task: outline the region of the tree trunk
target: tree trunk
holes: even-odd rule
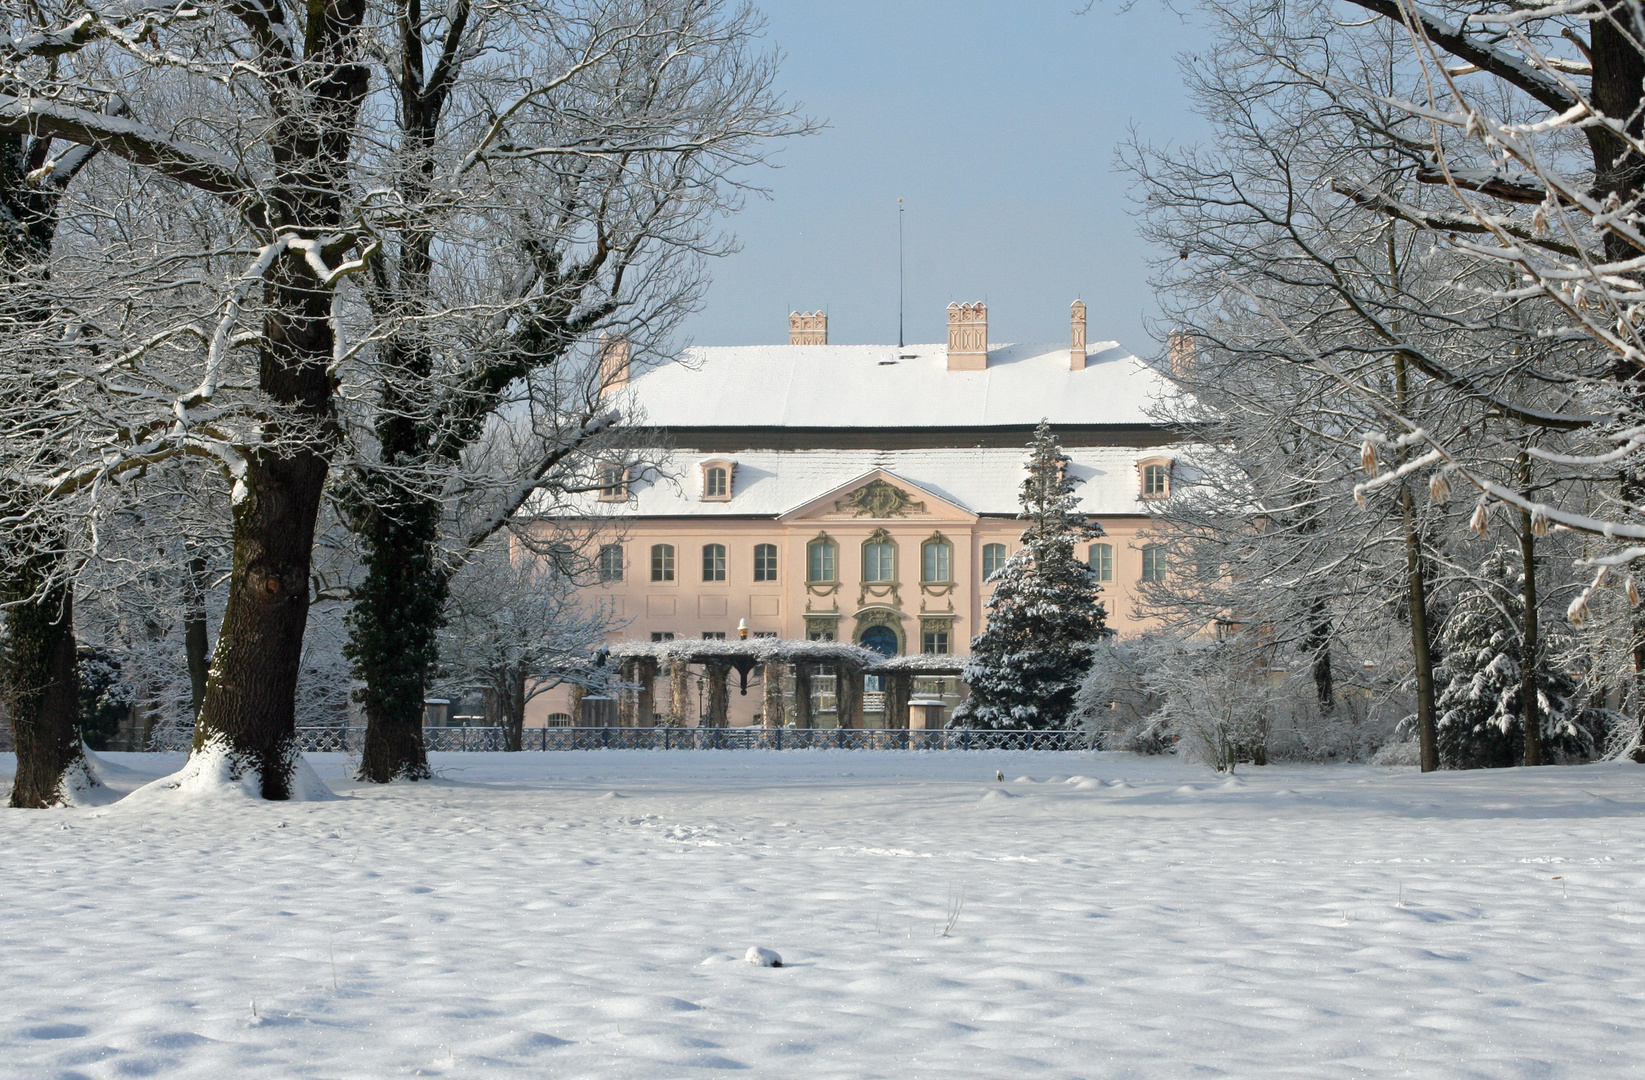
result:
[[[1326,614],[1324,600],[1316,600],[1312,607],[1313,625],[1310,636],[1310,644],[1314,652],[1312,674],[1316,689],[1316,697],[1322,712],[1328,715],[1335,711],[1334,680],[1330,647],[1332,636],[1332,625]]]
[[[1537,766],[1543,764],[1542,729],[1538,695],[1537,670],[1540,658],[1536,574],[1535,536],[1532,530],[1530,512],[1522,510],[1519,537],[1522,560],[1524,613],[1520,654],[1521,666],[1520,692],[1524,721],[1524,765]]]
[[[72,618],[72,589],[66,585],[46,589],[42,597],[7,608],[3,672],[7,711],[11,719],[17,764],[9,805],[15,808],[44,808],[64,803],[64,786],[74,769],[85,766],[78,717],[78,679],[76,647]]]
[[[507,691],[504,697],[503,734],[504,750],[510,752],[521,752],[523,748],[524,711],[526,700],[526,678],[523,670],[509,673]]]
[[[188,564],[188,593],[185,599],[184,632],[185,656],[191,683],[191,713],[197,720],[204,699],[209,670],[209,651],[204,588],[205,560],[196,556]]]
[[[838,726],[842,728],[860,728],[862,724],[861,710],[862,694],[862,673],[860,668],[848,663],[839,663],[835,665],[836,681],[836,697]]]
[[[1402,487],[1401,498],[1407,560],[1407,589],[1417,696],[1417,709],[1421,772],[1436,771],[1439,766],[1437,740],[1435,693],[1430,633],[1427,616],[1426,585],[1420,537],[1414,521],[1415,514],[1409,487]]]

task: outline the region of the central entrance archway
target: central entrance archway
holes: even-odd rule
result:
[[[875,651],[888,658],[898,655],[899,643],[897,635],[891,628],[884,626],[873,626],[863,631],[859,643],[864,647]]]

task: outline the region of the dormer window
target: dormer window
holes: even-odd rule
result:
[[[726,460],[713,460],[702,463],[702,501],[730,501],[731,497],[734,463]]]
[[[599,465],[599,500],[603,502],[626,502],[629,496],[629,469],[621,463],[607,462]]]
[[[1170,497],[1172,460],[1168,458],[1156,457],[1138,461],[1141,488],[1140,497],[1146,500],[1162,500]]]

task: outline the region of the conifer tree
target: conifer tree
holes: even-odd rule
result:
[[[1504,767],[1519,764],[1524,760],[1525,722],[1522,688],[1524,591],[1521,574],[1499,550],[1492,550],[1481,563],[1475,585],[1458,600],[1445,626],[1439,646],[1443,659],[1436,672],[1442,689],[1437,704],[1437,737],[1440,760],[1446,768]],[[1601,718],[1579,705],[1576,681],[1549,661],[1549,646],[1559,641],[1543,641],[1535,661],[1534,688],[1543,744],[1567,759],[1590,757],[1595,751],[1594,732],[1601,727]]]
[[[1021,518],[1029,523],[1021,537],[1022,545],[994,576],[986,630],[971,641],[972,653],[962,672],[971,694],[954,712],[951,726],[993,729],[1053,729],[1071,725],[1074,700],[1097,642],[1109,634],[1092,569],[1076,556],[1075,543],[1103,535],[1079,508],[1073,491],[1080,481],[1067,473],[1068,460],[1047,422],[1042,421],[1035,434],[1020,496]]]

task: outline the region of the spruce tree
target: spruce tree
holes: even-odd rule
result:
[[[1020,496],[1022,519],[1028,521],[1020,547],[991,579],[994,587],[985,632],[973,638],[963,677],[971,692],[954,713],[950,726],[1018,730],[1064,728],[1072,723],[1074,700],[1097,642],[1109,634],[1092,569],[1076,555],[1075,544],[1103,534],[1079,509],[1073,491],[1080,481],[1067,473],[1068,459],[1044,420],[1036,431]]]
[[[1525,733],[1521,687],[1524,592],[1520,571],[1497,549],[1482,559],[1475,585],[1460,597],[1445,624],[1440,645],[1443,658],[1435,673],[1442,689],[1436,706],[1438,748],[1442,764],[1448,768],[1506,767],[1523,762]],[[1544,746],[1567,760],[1592,756],[1601,718],[1578,703],[1576,680],[1549,662],[1550,646],[1559,644],[1551,633],[1535,660],[1537,709]]]

